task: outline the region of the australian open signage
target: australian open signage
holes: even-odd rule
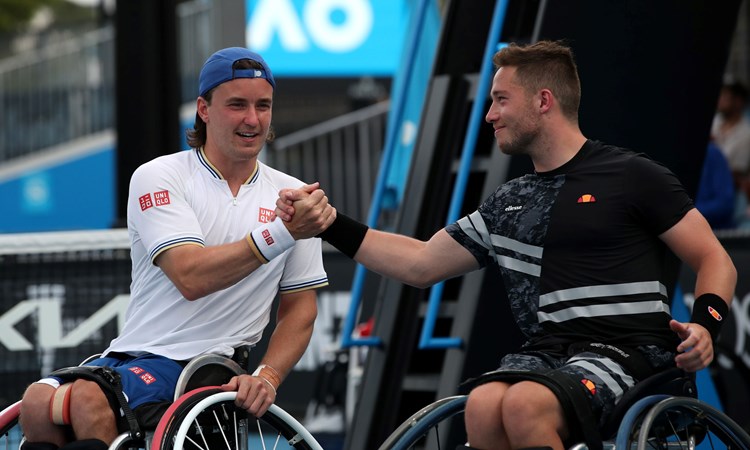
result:
[[[246,37],[249,48],[263,55],[277,76],[357,76],[361,75],[390,76],[395,72],[400,58],[408,15],[408,0],[247,0],[247,20]]]

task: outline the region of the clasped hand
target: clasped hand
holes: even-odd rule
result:
[[[319,183],[317,182],[294,189],[284,189],[279,192],[279,198],[276,203],[275,216],[283,220],[287,228],[295,240],[308,238],[316,236],[326,229],[336,219],[336,209],[328,203],[328,199],[323,190],[319,189]]]

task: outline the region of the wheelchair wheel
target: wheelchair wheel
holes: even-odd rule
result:
[[[379,448],[379,450],[400,450],[426,448],[454,448],[458,444],[462,444],[466,441],[463,429],[463,413],[468,396],[461,395],[441,399],[423,408],[414,414],[400,425],[386,440]],[[450,421],[460,422],[462,442],[445,442],[451,425]],[[441,433],[441,428],[446,431]]]
[[[21,402],[17,401],[0,412],[0,440],[1,438],[0,446],[4,449],[16,449],[20,448],[23,436],[21,429],[18,423]]]
[[[702,448],[750,450],[750,437],[747,432],[722,412],[699,400],[688,397],[651,396],[634,405],[624,419],[616,439],[616,448],[633,448],[637,450],[658,449],[693,449],[700,443]]]
[[[295,419],[276,405],[272,405],[261,418],[256,418],[234,405],[236,393],[223,391],[215,387],[207,387],[193,390],[185,394],[167,410],[157,427],[151,442],[151,450],[220,450],[291,449],[322,450],[319,444],[309,432]]]

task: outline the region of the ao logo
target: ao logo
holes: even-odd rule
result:
[[[322,50],[333,53],[345,53],[358,48],[368,37],[372,31],[374,16],[370,0],[306,0],[301,8],[301,13],[298,13],[292,0],[258,0],[255,8],[249,7],[248,11],[252,12],[248,22],[247,39],[253,49],[261,53],[270,47],[274,36],[278,37],[281,45],[287,52],[307,52],[313,44]]]

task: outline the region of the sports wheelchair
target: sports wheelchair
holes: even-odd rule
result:
[[[167,408],[155,426],[143,425],[143,438],[137,438],[129,431],[120,434],[110,446],[110,450],[132,449],[139,448],[150,450],[222,450],[289,449],[322,450],[321,446],[309,432],[293,417],[277,405],[272,405],[262,417],[256,418],[234,404],[236,393],[223,391],[217,386],[226,382],[232,377],[247,372],[236,362],[220,355],[204,355],[193,359],[186,365],[178,379],[174,400]],[[0,412],[0,436],[5,442],[4,449],[19,449],[23,441],[23,433],[18,421],[21,404],[20,400]]]
[[[750,435],[724,413],[697,399],[697,392],[693,375],[674,368],[645,379],[625,394],[616,407],[612,417],[599,431],[603,437],[602,448],[606,450],[634,449],[639,450],[694,450],[700,443],[700,448],[750,450]],[[467,442],[463,428],[463,413],[467,399],[467,395],[458,395],[438,400],[423,408],[404,421],[386,440],[378,450],[434,449],[452,449]],[[585,443],[574,443],[569,450],[584,450],[590,447]]]

